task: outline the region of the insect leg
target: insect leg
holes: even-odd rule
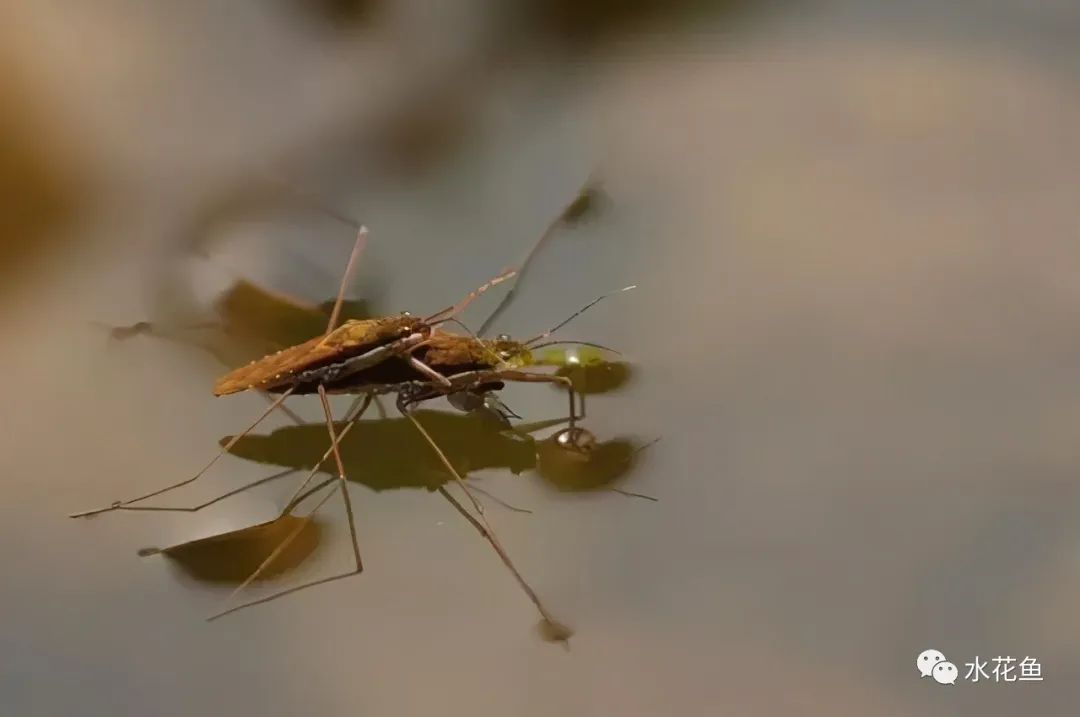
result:
[[[324,387],[320,384],[319,389],[319,395],[323,406],[327,428],[331,442],[331,447],[338,470],[339,484],[346,510],[356,566],[355,572],[360,573],[363,569],[362,561],[358,544],[354,518],[344,466],[338,446],[338,439],[334,428],[332,412],[326,392]]]
[[[371,403],[373,398],[371,394],[365,394],[359,406],[346,413],[346,424],[332,446],[328,448],[321,458],[311,470],[305,480],[296,490],[287,502],[282,515],[290,512],[292,508],[306,496],[301,497],[301,493],[305,490],[325,462],[334,453],[335,449],[360,419]]]
[[[359,574],[363,571],[350,498],[348,493],[344,467],[338,448],[340,437],[334,430],[333,417],[325,389],[320,384],[319,392],[331,441],[331,450],[337,463],[338,473],[337,481],[345,503],[356,566],[351,571],[313,581],[226,609],[209,617],[208,622],[245,608],[270,601],[301,590]],[[303,526],[301,523],[287,536],[281,542],[250,576],[229,595],[226,604],[255,580],[288,546],[296,538]],[[321,460],[303,485],[289,502],[282,515],[289,512],[298,503],[297,497],[320,466]],[[309,513],[310,518],[333,494],[333,490],[326,494]],[[353,425],[370,401],[364,401],[356,416],[346,429]],[[315,488],[317,490],[333,481],[328,481]],[[306,498],[311,492],[303,494],[300,499]]]
[[[221,457],[229,452],[235,445],[240,440],[254,429],[292,393],[293,389],[291,388],[282,393],[266,410],[259,418],[241,433],[233,437],[207,465],[192,477],[171,485],[137,497],[121,501],[117,501],[107,507],[71,514],[70,518],[85,517],[114,510],[164,493],[194,482],[209,470]]]
[[[495,371],[499,378],[509,381],[520,382],[555,383],[563,385],[567,391],[569,401],[568,430],[573,431],[576,426],[576,421],[584,418],[584,410],[581,414],[576,413],[575,400],[575,393],[572,382],[568,377],[545,374],[537,374],[513,370]]]
[[[553,632],[568,637],[569,631],[556,620],[549,613],[533,589],[520,573],[498,539],[484,512],[482,507],[468,487],[465,481],[417,418],[399,402],[399,411],[411,421],[435,452],[470,500],[477,512],[479,520],[471,514],[441,485],[437,489],[478,531],[491,545],[535,606],[543,619]]]
[[[346,572],[315,580],[228,608],[208,617],[206,621],[212,621],[227,615],[249,607],[269,602],[304,589],[360,574],[358,570],[354,569]],[[300,523],[281,542],[248,578],[232,592],[226,602],[230,601],[262,574],[273,561],[288,547],[304,528],[307,523]],[[334,495],[334,491],[329,491],[308,514],[308,519]],[[322,485],[327,485],[337,479],[333,479]]]
[[[456,387],[461,386],[476,385],[481,383],[501,380],[517,382],[554,383],[560,384],[566,388],[569,400],[568,430],[573,431],[576,427],[576,421],[585,417],[584,413],[576,414],[575,393],[572,381],[568,377],[555,375],[532,373],[510,369],[502,370],[476,371],[459,374],[449,377],[452,385]]]
[[[310,383],[335,384],[353,375],[413,348],[426,338],[421,334],[415,333],[390,343],[373,349],[330,366],[306,370],[295,375],[292,380],[298,384]]]
[[[526,514],[533,514],[532,510],[514,505],[500,498],[484,488],[474,485],[471,490],[487,497],[496,503],[511,511]],[[472,480],[476,480],[475,476]]]
[[[511,572],[520,586],[536,607],[550,631],[554,635],[564,642],[570,637],[572,631],[552,616],[544,607],[539,597],[515,566],[492,532],[479,521],[458,501],[442,485],[436,489],[454,508],[466,518],[469,522],[492,546],[504,564]]]
[[[345,290],[353,272],[357,261],[365,245],[368,231],[365,227],[361,226],[357,233],[356,239],[340,283],[339,291],[328,322],[326,333],[328,334],[336,328],[344,298]]]
[[[187,507],[149,506],[134,505],[117,507],[116,510],[127,511],[187,512],[195,512],[252,488],[287,476],[298,471],[294,468],[289,468],[234,489],[195,506]]]
[[[463,300],[436,313],[425,319],[425,323],[437,323],[448,320],[462,311],[477,298],[491,288],[507,280],[512,278],[518,273],[514,268],[509,268],[468,294]]]
[[[304,421],[294,412],[284,404],[280,404],[279,408],[291,421],[297,425],[303,425]],[[275,397],[267,391],[259,390],[258,394],[271,404],[275,402]]]
[[[374,400],[374,404],[380,420],[384,420],[388,418],[387,412],[380,399],[377,395],[371,395]]]
[[[449,379],[437,372],[429,366],[415,357],[410,355],[407,359],[410,365],[421,373],[425,375],[436,383],[448,387],[452,385]]]

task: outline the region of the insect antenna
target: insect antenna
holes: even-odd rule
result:
[[[557,340],[529,346],[532,349],[537,349],[555,345],[581,345],[599,349],[610,352],[617,355],[622,355],[619,351],[597,343],[592,342],[568,340]]]
[[[637,285],[631,285],[615,291],[601,296],[595,299],[549,330],[525,342],[525,346],[534,347],[535,342],[541,341],[569,323],[576,318],[601,301],[611,296],[637,288]]]

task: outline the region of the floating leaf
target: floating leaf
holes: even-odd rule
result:
[[[240,280],[215,302],[215,309],[221,317],[225,332],[236,337],[252,338],[270,343],[280,348],[298,344],[325,333],[327,322],[336,300],[332,299],[317,305],[264,288],[246,280]],[[342,307],[341,320],[371,317],[370,309],[365,301],[344,301]]]
[[[170,559],[186,573],[199,581],[238,584],[246,580],[279,545],[295,532],[297,537],[271,562],[257,580],[266,580],[279,576],[297,567],[312,554],[318,545],[321,531],[317,523],[310,518],[285,515],[274,520],[237,530],[179,544],[162,549],[148,548],[138,551],[141,556],[161,554]]]

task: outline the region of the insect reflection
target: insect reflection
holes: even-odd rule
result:
[[[531,470],[549,486],[561,492],[588,492],[612,490],[646,499],[650,497],[626,492],[617,487],[635,467],[641,450],[648,445],[626,437],[597,443],[587,456],[558,447],[559,432],[539,441],[531,434],[565,423],[559,419],[526,424],[509,430],[495,417],[482,411],[463,414],[423,409],[417,413],[462,476],[486,469],[504,469],[516,476]],[[321,533],[318,521],[285,512],[275,520],[162,549],[154,548],[142,551],[143,555],[159,553],[171,559],[186,575],[201,582],[239,584],[293,531],[299,533],[288,549],[273,559],[260,577],[261,581],[281,577],[310,558],[319,545]],[[404,489],[432,490],[453,480],[405,418],[386,418],[359,422],[341,442],[340,451],[350,479],[377,491]],[[284,426],[266,434],[245,436],[233,447],[233,455],[262,464],[278,466],[286,470],[213,499],[211,503],[265,482],[316,467],[326,449],[325,423]],[[372,445],[395,445],[394,451],[372,451]],[[325,463],[322,469],[330,479],[334,478],[334,467]],[[233,437],[225,436],[220,441],[223,445]],[[182,506],[162,510],[186,510]]]

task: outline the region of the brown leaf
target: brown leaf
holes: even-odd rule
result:
[[[318,545],[321,531],[317,523],[310,518],[285,515],[274,520],[237,530],[179,544],[162,549],[148,548],[138,551],[141,556],[164,554],[190,576],[200,581],[240,584],[247,579],[278,546],[296,531],[298,535],[270,564],[257,580],[264,580],[279,576],[295,568],[308,558]]]

